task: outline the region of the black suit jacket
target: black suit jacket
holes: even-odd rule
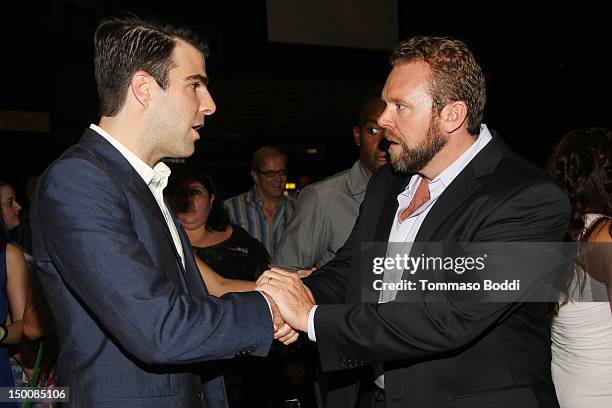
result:
[[[363,243],[387,241],[397,207],[397,196],[406,186],[411,176],[394,173],[390,166],[384,166],[372,177],[356,224],[347,242],[334,259],[306,280],[319,305],[314,320],[318,347],[324,371],[355,368],[377,362],[384,362],[387,407],[554,407],[558,406],[550,374],[549,306],[544,303],[490,303],[431,302],[424,298],[420,301],[402,302],[400,296],[393,303],[377,304],[378,293],[364,293],[360,267]],[[494,137],[449,185],[428,213],[417,234],[415,242],[543,242],[563,240],[569,217],[569,204],[566,196],[542,171],[510,151],[499,137]],[[358,380],[350,372],[344,372],[344,386]],[[330,395],[335,407],[340,407],[332,389]],[[341,401],[354,401],[353,397],[344,395]]]

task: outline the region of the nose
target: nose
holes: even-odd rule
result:
[[[391,127],[391,122],[389,117],[390,115],[390,105],[388,104],[387,103],[384,110],[377,120],[377,124],[381,127],[387,129]]]
[[[17,201],[14,201],[14,206],[17,211],[21,211],[22,207]]]
[[[204,92],[202,94],[200,98],[200,107],[199,111],[204,113],[204,115],[212,115],[216,110],[216,105],[210,93],[207,88],[204,88]]]

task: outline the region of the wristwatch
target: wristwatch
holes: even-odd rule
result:
[[[2,324],[0,326],[0,342],[2,342],[8,335],[8,331],[6,326]]]

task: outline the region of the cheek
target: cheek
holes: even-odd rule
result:
[[[192,198],[191,202],[191,206],[196,210],[200,210],[203,206],[203,204],[204,200],[196,197],[197,198]]]
[[[196,110],[198,109],[200,105],[200,101],[196,93],[192,93],[190,96],[189,102],[189,106]]]
[[[267,185],[270,189],[275,190],[281,185],[284,185],[284,183],[283,179],[273,178],[275,179],[270,179],[267,183]]]
[[[428,128],[429,122],[428,117],[421,115],[417,116],[411,116],[410,118],[406,118],[397,122],[398,128],[401,133],[410,137],[418,137],[425,132]]]
[[[373,135],[368,138],[367,142],[367,146],[368,150],[373,152],[377,150],[377,148],[380,143],[382,139],[382,134],[376,134],[378,135]]]
[[[201,212],[206,210],[206,209],[210,208],[211,204],[209,199],[203,197],[199,197],[194,199],[194,206],[197,210]]]
[[[204,207],[200,206],[195,206],[194,209],[193,215],[192,215],[196,221],[199,221],[206,217],[207,212],[206,212]]]
[[[173,101],[169,102],[169,110],[171,110],[172,117],[176,118],[176,120],[180,120],[179,118],[185,120],[193,116],[193,110],[197,108],[197,99],[192,97],[191,95],[187,94],[188,95],[183,95],[179,98],[175,98]]]

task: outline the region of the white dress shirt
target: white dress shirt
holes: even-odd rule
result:
[[[171,171],[167,165],[162,162],[157,163],[154,168],[150,167],[122,144],[108,133],[95,124],[91,124],[90,128],[95,131],[103,137],[117,149],[126,159],[142,178],[151,191],[157,203],[161,210],[169,229],[176,249],[181,258],[183,267],[185,267],[184,253],[178,232],[163,198],[163,190],[167,185]],[[272,319],[273,315],[270,303],[263,293],[262,294],[269,308]]]
[[[117,149],[126,159],[136,171],[140,175],[151,191],[164,217],[170,232],[176,249],[181,258],[181,260],[184,268],[185,266],[184,254],[178,231],[163,198],[163,190],[167,185],[171,171],[167,165],[162,162],[157,163],[153,169],[128,149],[124,145],[114,138],[108,133],[95,124],[91,124],[90,128],[95,131],[103,137]]]

